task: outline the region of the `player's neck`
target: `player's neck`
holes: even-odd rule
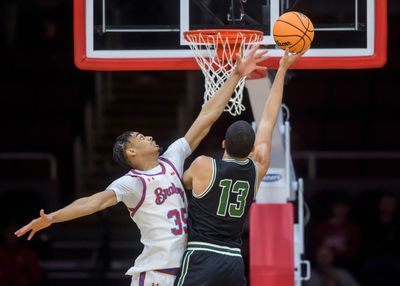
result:
[[[133,164],[134,169],[141,170],[139,171],[144,171],[152,169],[159,165],[158,157],[154,158],[150,158],[152,159],[146,158],[136,158],[135,162]]]
[[[247,157],[243,158],[237,157],[232,156],[227,153],[225,149],[222,159],[229,159],[239,161],[244,161],[248,159]]]

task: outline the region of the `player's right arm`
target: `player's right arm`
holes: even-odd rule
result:
[[[264,106],[261,119],[257,130],[253,154],[253,160],[257,163],[258,169],[258,174],[260,179],[263,178],[267,171],[269,166],[273,130],[276,124],[282,102],[285,75],[290,66],[296,62],[298,58],[304,54],[305,52],[294,55],[290,55],[287,49],[285,55],[281,58],[279,67],[278,69],[268,97]]]
[[[266,51],[256,54],[258,47],[257,45],[250,52],[247,58],[243,60],[238,56],[235,69],[225,83],[207,103],[203,105],[200,113],[192,125],[186,133],[185,138],[189,145],[192,151],[194,151],[200,143],[203,138],[207,135],[211,127],[223,112],[229,100],[232,95],[237,84],[241,78],[246,76],[257,69],[264,70],[267,68],[256,65],[260,62],[265,60],[267,58],[262,57],[266,52]]]
[[[212,158],[207,156],[202,155],[198,157],[194,160],[190,166],[184,173],[183,178],[183,182],[185,189],[194,191],[192,192],[199,196],[204,192],[209,184],[213,174],[213,167]]]
[[[89,215],[115,205],[121,201],[129,208],[137,208],[141,199],[144,194],[144,186],[142,181],[133,176],[125,175],[115,180],[107,187],[105,191],[99,192],[91,196],[78,199],[67,206],[59,210],[49,214],[45,214],[44,210],[40,210],[40,216],[14,233],[16,236],[20,237],[29,232],[28,240],[30,240],[37,231],[48,227],[52,224],[72,220],[81,217]]]
[[[28,241],[33,237],[35,233],[42,229],[49,227],[51,224],[56,223],[72,220],[81,217],[89,215],[114,205],[117,204],[117,199],[114,191],[110,190],[106,190],[88,197],[84,197],[76,200],[67,206],[61,209],[56,211],[49,214],[45,214],[44,209],[40,210],[40,216],[29,223],[15,232],[16,236],[20,237],[29,232]]]

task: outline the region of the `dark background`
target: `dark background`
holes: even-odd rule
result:
[[[123,130],[132,129],[151,135],[164,146],[180,136],[197,113],[201,104],[202,76],[200,72],[173,71],[155,72],[98,73],[78,70],[73,63],[72,1],[59,0],[53,1],[38,0],[32,1],[3,0],[0,5],[0,46],[2,73],[0,80],[0,154],[0,209],[2,238],[0,252],[0,285],[129,285],[129,279],[123,278],[123,274],[139,252],[138,233],[122,206],[73,222],[54,226],[40,234],[31,242],[17,241],[11,236],[15,230],[37,216],[40,208],[51,211],[63,206],[78,197],[102,190],[114,179],[124,172],[113,164],[111,158],[112,139]],[[388,4],[388,61],[384,68],[365,70],[307,70],[290,72],[285,89],[285,103],[291,110],[293,156],[297,175],[305,179],[305,195],[311,211],[311,219],[306,227],[306,258],[311,259],[318,273],[338,273],[318,270],[318,262],[314,258],[326,236],[332,235],[330,223],[337,220],[330,213],[333,201],[343,206],[346,219],[339,232],[333,235],[333,239],[352,239],[352,243],[347,245],[348,254],[335,254],[334,266],[349,271],[361,285],[400,285],[398,278],[400,253],[399,246],[398,200],[400,188],[398,173],[400,144],[399,123],[400,52],[400,3],[392,0]],[[112,79],[116,96],[108,101],[104,111],[107,119],[101,124],[87,124],[85,108],[98,104],[96,79]],[[219,146],[225,129],[233,120],[230,116],[224,115],[195,153],[220,154]],[[318,161],[317,177],[310,177],[307,161],[299,156],[302,151],[346,151],[350,158],[335,161],[336,153],[327,159]],[[57,163],[57,177],[52,179],[48,176],[49,164],[48,160],[17,160],[15,154],[46,154],[54,157]],[[88,153],[88,130],[91,130],[95,156],[90,159]],[[382,203],[381,196],[389,193],[389,202]],[[126,114],[123,118],[112,119],[113,113]],[[241,118],[251,120],[252,116],[249,110]],[[191,99],[184,95],[189,91],[198,96]],[[348,285],[328,275],[338,285]],[[378,152],[377,158],[365,158]]]

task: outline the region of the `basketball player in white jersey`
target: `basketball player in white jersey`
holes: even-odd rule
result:
[[[47,214],[42,209],[39,217],[20,229],[15,234],[19,237],[29,232],[28,241],[38,231],[55,223],[67,221],[94,213],[115,205],[122,201],[129,209],[131,218],[137,225],[141,233],[141,241],[144,245],[143,251],[126,274],[132,275],[132,286],[172,286],[181,263],[187,240],[187,201],[181,179],[183,172],[184,161],[199,144],[208,133],[212,125],[221,115],[233,92],[236,85],[240,79],[257,69],[266,69],[256,65],[262,61],[264,52],[256,54],[258,47],[254,47],[244,61],[239,57],[235,68],[230,77],[223,86],[202,108],[200,113],[183,138],[179,139],[169,146],[166,152],[160,156],[160,149],[151,136],[145,136],[138,132],[126,132],[119,136],[114,146],[114,159],[118,162],[129,166],[132,170],[125,175],[111,183],[106,190],[88,197],[80,198],[69,205],[57,211]]]

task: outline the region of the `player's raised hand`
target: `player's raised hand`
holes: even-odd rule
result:
[[[236,62],[236,72],[237,72],[243,77],[248,75],[255,70],[266,70],[267,68],[263,66],[260,66],[257,64],[267,59],[267,57],[263,56],[268,52],[267,50],[257,53],[258,49],[259,49],[259,45],[257,45],[251,49],[247,57],[244,60],[240,54],[238,54]]]
[[[33,237],[36,232],[49,226],[53,223],[50,217],[46,214],[45,215],[44,209],[40,210],[40,217],[31,221],[31,222],[18,230],[14,233],[17,237],[21,237],[22,236],[28,232],[31,231],[28,237],[28,241],[29,240]]]
[[[280,68],[289,69],[291,65],[295,63],[307,50],[297,54],[291,54],[289,53],[289,49],[287,48],[284,55],[281,59],[279,65],[280,63]]]

